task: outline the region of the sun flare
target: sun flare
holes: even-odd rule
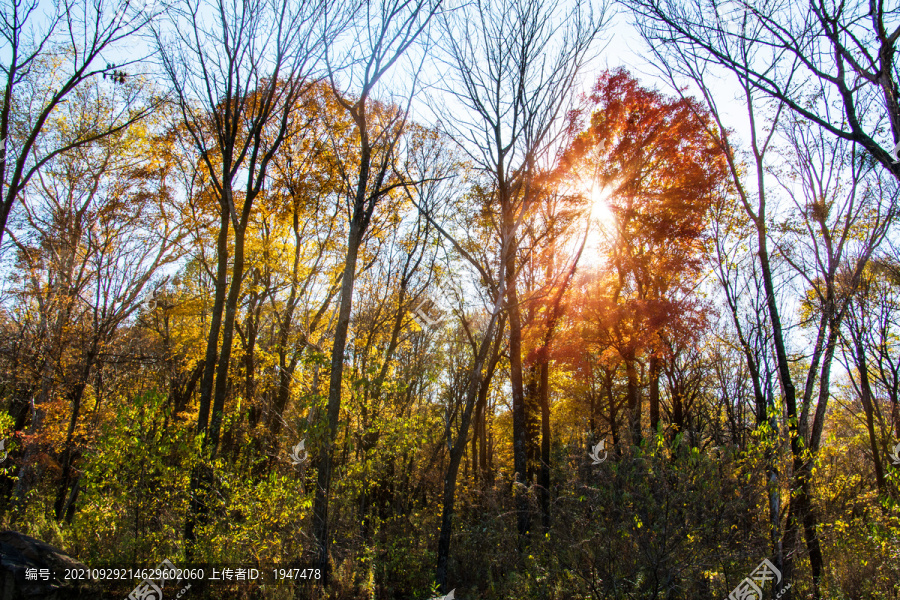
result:
[[[615,217],[610,205],[610,187],[595,184],[583,186],[583,198],[588,201],[584,215],[585,221],[583,225],[587,232],[580,235],[586,235],[584,257],[585,262],[595,264],[602,262],[603,249],[615,231]],[[582,238],[578,235],[580,244]]]
[[[591,189],[589,193],[590,203],[591,201],[590,217],[591,221],[597,225],[600,229],[609,229],[615,222],[614,215],[610,207],[610,197],[607,188],[595,185]]]

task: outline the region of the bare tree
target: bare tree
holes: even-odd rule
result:
[[[883,334],[886,329],[885,313],[891,311],[877,310],[885,307],[879,303],[882,290],[878,289],[883,283],[877,281],[869,271],[861,282],[860,289],[853,299],[853,309],[849,313],[845,322],[846,332],[842,332],[842,362],[850,375],[851,384],[862,404],[875,474],[876,483],[879,493],[884,494],[887,486],[879,442],[880,432],[876,431],[876,417],[883,431],[883,419],[875,401],[874,385],[869,370],[872,359],[869,355],[869,349],[887,348],[889,343]],[[879,343],[871,344],[876,336],[881,337]]]
[[[423,213],[444,239],[448,240],[459,256],[475,269],[487,289],[484,294],[487,305],[480,318],[460,306],[455,312],[472,354],[470,368],[459,381],[458,400],[451,409],[458,414],[458,427],[454,432],[449,415],[446,421],[446,437],[449,450],[449,462],[443,483],[441,528],[438,543],[438,557],[436,569],[436,581],[442,589],[446,589],[457,481],[469,433],[473,412],[478,404],[484,412],[489,385],[499,358],[506,316],[503,311],[506,281],[502,263],[496,264],[496,273],[492,270],[490,263],[467,251],[463,245],[443,227],[436,222],[431,212],[416,204],[417,208]]]
[[[490,248],[484,249],[484,240],[492,234],[460,211],[456,203],[461,197],[457,190],[465,187],[466,180],[458,176],[462,170],[456,162],[448,160],[449,169],[440,167],[440,161],[436,168],[416,170],[421,173],[430,172],[430,177],[419,176],[417,184],[404,188],[410,201],[427,221],[452,248],[456,258],[471,267],[482,284],[478,301],[463,301],[463,294],[456,291],[463,286],[461,271],[448,268],[442,290],[453,290],[452,311],[457,321],[456,336],[471,352],[471,358],[450,351],[465,368],[457,370],[447,392],[449,398],[445,419],[445,436],[450,457],[443,483],[441,528],[438,543],[438,558],[435,579],[441,588],[446,588],[457,482],[473,417],[484,419],[490,384],[500,357],[506,316],[503,312],[504,284],[503,267],[491,259]],[[439,147],[439,154],[445,154],[446,147]],[[419,303],[420,292],[413,301]],[[485,454],[483,441],[481,453]]]
[[[816,129],[784,112],[789,103],[762,98],[750,75],[739,71],[736,78],[745,102],[750,136],[750,176],[742,177],[743,162],[709,85],[711,61],[684,46],[674,45],[654,49],[665,73],[674,87],[688,79],[701,92],[713,118],[709,132],[727,158],[735,195],[754,238],[754,269],[758,269],[771,336],[770,343],[781,386],[792,456],[792,495],[787,526],[778,542],[774,538],[780,504],[770,483],[770,503],[776,560],[781,565],[783,543],[793,546],[801,529],[806,539],[817,597],[824,562],[816,531],[817,517],[811,503],[811,480],[813,461],[820,444],[830,392],[830,371],[841,324],[866,263],[883,240],[897,212],[895,184],[883,181],[856,147],[840,139],[823,139]],[[804,323],[813,339],[803,386],[798,390],[797,376],[790,367],[790,330],[795,328],[784,319],[782,302],[791,290],[814,295],[815,316]],[[753,44],[761,25],[745,22],[744,37],[732,47],[745,64],[757,64],[766,47]],[[748,338],[741,334],[745,357],[761,382],[765,382]],[[734,288],[726,285],[726,295],[736,326],[740,327]],[[794,552],[787,551],[783,558],[784,587],[791,576]],[[758,422],[769,402],[761,387],[756,387]],[[783,202],[770,182],[773,171],[790,203]],[[778,141],[785,141],[779,168],[771,156]],[[766,121],[759,115],[768,107],[770,116]],[[720,270],[720,280],[726,281],[728,274]],[[770,480],[775,471],[773,463],[769,471]],[[830,110],[822,109],[826,118],[830,118]]]
[[[790,501],[788,527],[784,538],[790,540],[791,533],[802,525],[810,554],[814,591],[817,597],[824,567],[816,531],[818,519],[811,504],[811,484],[813,464],[820,447],[830,395],[831,368],[841,329],[868,262],[885,237],[897,213],[897,188],[893,179],[886,182],[872,173],[870,162],[861,159],[858,149],[841,140],[822,139],[816,131],[796,122],[785,132],[792,159],[780,178],[786,196],[792,198],[797,219],[791,219],[782,229],[794,233],[783,241],[775,240],[779,255],[800,278],[804,288],[810,292],[813,312],[806,326],[816,339],[809,357],[810,363],[802,391],[799,419],[797,428],[804,450],[808,448],[810,455],[794,456],[793,477],[800,492]],[[794,232],[790,223],[798,223]]]
[[[900,363],[897,358],[897,327],[898,303],[897,284],[893,261],[880,256],[870,264],[853,299],[853,305],[844,322],[845,330],[842,334],[842,363],[850,375],[851,384],[862,405],[878,490],[882,494],[889,493],[890,486],[883,459],[889,452],[885,444],[900,427],[900,403],[897,396],[900,391]],[[878,405],[883,402],[889,406],[889,410],[884,410]]]
[[[897,43],[900,36],[900,7],[884,2],[813,0],[799,4],[790,0],[761,1],[747,0],[629,0],[644,38],[654,47],[681,47],[695,55],[704,57],[734,72],[755,89],[789,107],[797,116],[814,124],[834,136],[858,144],[896,177],[900,179],[900,162],[895,158],[894,145],[900,143],[900,106],[898,97]],[[889,133],[893,136],[886,148],[876,139]],[[749,43],[759,51],[750,58],[744,50]],[[827,110],[834,105],[840,110]]]
[[[595,8],[590,3],[578,1],[565,6],[556,1],[526,0],[490,0],[462,5],[443,20],[443,45],[450,71],[445,82],[438,85],[458,108],[440,112],[440,122],[482,175],[499,213],[500,262],[503,266],[505,305],[510,330],[509,345],[512,391],[515,485],[519,534],[527,535],[530,521],[526,491],[526,412],[522,368],[522,324],[517,286],[520,227],[539,194],[533,184],[538,168],[548,161],[549,152],[562,130],[561,123],[572,101],[579,71],[592,54],[596,41],[607,21],[607,2]],[[439,562],[446,559],[447,550],[439,550]]]
[[[35,0],[4,0],[0,13],[0,36],[3,40],[2,72],[4,89],[0,113],[0,242],[2,242],[12,208],[37,172],[56,156],[124,129],[145,116],[158,105],[158,100],[150,98],[140,84],[133,84],[124,69],[141,61],[143,57],[134,57],[118,66],[110,64],[105,57],[118,56],[126,39],[130,39],[146,25],[150,15],[134,8],[132,0],[116,3],[103,0],[65,0],[53,3],[48,12],[44,13],[45,4]],[[70,131],[60,135],[47,135],[48,124],[73,92],[101,74],[114,86],[122,100],[117,110],[111,113],[100,111],[90,113]]]

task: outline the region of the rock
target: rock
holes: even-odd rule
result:
[[[33,538],[14,531],[2,531],[0,535],[0,600],[60,600],[93,599],[101,597],[101,593],[94,582],[65,579],[66,569],[88,569],[85,565],[50,545]],[[46,569],[49,574],[49,580],[45,581],[39,575],[37,580],[26,580],[26,569]]]

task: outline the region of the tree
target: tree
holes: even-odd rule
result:
[[[349,125],[327,84],[321,81],[306,92],[295,108],[295,119],[304,125],[291,132],[274,158],[271,182],[266,193],[261,199],[254,229],[258,242],[258,252],[253,261],[261,271],[261,297],[253,300],[256,326],[248,313],[247,331],[260,329],[264,304],[270,304],[274,313],[271,317],[277,324],[273,338],[262,343],[262,350],[276,354],[276,385],[273,398],[263,407],[257,407],[254,420],[264,415],[270,438],[269,446],[275,448],[275,437],[281,432],[294,378],[305,354],[322,351],[321,344],[330,307],[340,289],[339,252],[333,247],[341,234],[338,217],[342,209],[338,193],[341,183],[337,165],[332,152],[334,130],[342,131],[346,139]],[[246,344],[254,336],[246,336],[239,331],[245,348],[246,377],[249,385],[254,375],[253,349]]]
[[[462,335],[473,355],[466,367],[453,369],[454,381],[450,387],[445,426],[446,443],[449,451],[449,459],[443,481],[441,519],[435,580],[439,588],[446,588],[459,471],[465,451],[473,414],[476,418],[476,428],[484,426],[490,384],[499,361],[506,316],[503,312],[505,279],[502,264],[492,260],[492,251],[496,249],[493,223],[484,210],[475,220],[458,209],[466,206],[468,195],[460,196],[452,192],[460,179],[448,175],[437,179],[442,183],[429,198],[432,202],[416,201],[409,195],[415,207],[452,247],[458,259],[474,269],[481,284],[479,299],[485,306],[472,309],[471,304],[460,299],[453,311],[459,322],[452,341],[458,342]],[[469,194],[480,195],[485,192],[475,185]],[[459,283],[462,274],[454,271],[454,278]],[[439,212],[444,214],[440,225],[436,219]],[[451,346],[451,353],[459,355]]]
[[[345,351],[353,302],[353,291],[359,251],[378,204],[388,193],[410,183],[397,176],[395,168],[409,114],[409,105],[379,104],[372,96],[382,78],[418,40],[441,5],[441,0],[403,0],[395,2],[386,0],[376,4],[366,3],[355,8],[350,18],[352,25],[347,31],[361,44],[351,43],[343,56],[338,57],[326,46],[326,60],[330,85],[337,102],[353,122],[357,138],[352,153],[337,152],[342,180],[341,195],[345,201],[349,226],[340,295],[340,302],[331,355],[331,370],[326,414],[327,424],[326,439],[318,459],[318,483],[314,505],[313,530],[317,545],[317,563],[327,583],[330,570],[328,512],[333,467],[334,447],[340,412]]]
[[[73,467],[79,453],[75,439],[86,385],[105,361],[121,326],[130,320],[142,304],[147,288],[159,286],[157,271],[178,258],[183,227],[172,218],[179,210],[171,194],[171,166],[166,159],[147,160],[152,154],[165,158],[167,141],[146,130],[117,132],[54,156],[37,175],[19,217],[13,219],[10,235],[22,275],[17,286],[25,305],[33,306],[38,319],[31,341],[38,350],[31,372],[39,390],[33,405],[27,446],[15,491],[15,501],[20,504],[34,484],[40,468],[35,461],[46,433],[45,414],[55,397],[64,397],[71,407],[60,459],[62,469],[55,506],[56,519],[71,518],[78,487]],[[71,96],[64,111],[75,122],[84,114],[115,110],[114,95],[80,90]]]
[[[330,33],[323,28],[323,6],[316,2],[296,4],[259,0],[236,3],[225,0],[187,0],[171,12],[173,28],[156,30],[157,48],[185,130],[201,170],[220,207],[215,295],[205,356],[197,431],[203,438],[203,450],[214,458],[219,440],[228,379],[238,300],[244,275],[244,242],[255,199],[263,192],[272,160],[288,134],[303,123],[293,119],[295,104],[309,88],[321,44],[328,42]],[[198,473],[192,480],[192,505],[185,529],[186,540],[193,541],[195,515],[204,509],[198,492],[202,484]],[[233,258],[229,269],[229,228],[233,228]]]
[[[852,305],[846,316],[841,334],[841,362],[850,374],[851,385],[862,405],[877,487],[880,494],[890,495],[883,455],[890,455],[887,441],[900,430],[900,402],[897,395],[900,390],[900,365],[897,360],[897,291],[896,266],[892,258],[882,255],[871,262],[860,279],[859,288],[852,297]]]
[[[815,595],[819,594],[823,567],[816,530],[817,517],[810,503],[810,482],[814,459],[820,448],[830,394],[831,367],[839,339],[841,326],[851,306],[867,264],[886,236],[898,210],[898,194],[894,182],[884,182],[867,160],[862,160],[856,147],[839,140],[822,139],[803,124],[787,124],[785,134],[793,160],[779,180],[801,216],[798,234],[789,241],[775,240],[779,254],[805,282],[815,311],[808,321],[815,338],[801,401],[801,409],[797,426],[804,451],[808,448],[809,456],[794,456],[793,475],[800,489],[797,499],[790,504],[788,535],[798,527],[801,520],[810,553]],[[792,219],[782,227],[789,232],[796,226]],[[813,413],[813,396],[816,391],[815,408]],[[795,193],[798,185],[803,195]]]
[[[900,366],[895,349],[897,341],[896,327],[897,303],[896,293],[898,271],[896,261],[896,248],[891,244],[888,257],[879,257],[872,266],[873,275],[879,275],[888,281],[876,281],[876,310],[870,312],[874,318],[875,327],[865,328],[870,346],[874,352],[874,368],[871,375],[887,396],[891,409],[891,415],[887,431],[893,430],[895,438],[900,438]],[[860,287],[861,295],[854,299],[859,303],[867,302],[868,298],[864,293],[872,289],[865,286],[870,281],[862,281]]]
[[[565,8],[558,3],[535,0],[504,0],[462,5],[443,21],[446,58],[452,67],[449,84],[441,84],[451,99],[463,108],[440,121],[484,179],[483,188],[490,190],[500,239],[499,259],[503,267],[505,306],[509,327],[510,372],[513,404],[515,475],[519,535],[525,536],[529,530],[529,510],[523,489],[527,488],[526,425],[527,420],[522,369],[522,323],[517,286],[520,228],[538,194],[533,182],[539,168],[549,160],[548,152],[562,131],[562,120],[571,104],[578,73],[593,51],[596,39],[606,24],[606,2],[595,9],[579,1]],[[447,552],[439,550],[439,566]]]
[[[862,160],[857,150],[841,140],[824,140],[801,121],[788,121],[785,102],[766,103],[759,101],[752,75],[739,72],[736,78],[746,106],[750,140],[749,158],[754,176],[744,176],[745,165],[735,147],[734,133],[728,130],[710,84],[710,63],[683,46],[657,49],[658,57],[666,56],[663,71],[672,84],[687,79],[699,90],[712,118],[708,130],[726,158],[735,195],[752,232],[756,260],[771,336],[769,341],[780,382],[792,455],[792,488],[798,491],[790,503],[788,525],[775,549],[775,563],[784,567],[785,587],[791,573],[793,555],[779,556],[784,542],[792,544],[802,528],[810,554],[815,594],[819,594],[823,561],[816,531],[817,518],[811,505],[810,480],[813,460],[820,444],[829,394],[830,371],[839,325],[846,313],[850,296],[865,265],[886,234],[896,212],[894,184],[883,182],[871,161]],[[803,279],[815,298],[816,316],[809,322],[813,340],[804,386],[799,396],[790,356],[779,283],[779,259]],[[765,46],[753,46],[751,34],[733,43],[745,62],[755,64]],[[782,205],[767,178],[775,171],[787,197],[792,199],[793,211]],[[771,168],[773,147],[780,138],[786,142],[786,155],[781,168]],[[738,315],[732,291],[726,291],[734,318]],[[758,407],[762,407],[761,388],[756,391]],[[838,277],[850,283],[838,290]],[[765,108],[770,112],[765,122],[759,115]],[[793,246],[803,243],[804,251],[798,254]],[[745,356],[751,357],[745,337]],[[817,406],[810,425],[814,398]],[[769,506],[778,507],[773,497]],[[772,515],[773,526],[778,520]]]
[[[131,0],[112,6],[104,0],[63,0],[42,16],[43,6],[36,0],[8,0],[0,10],[0,34],[5,42],[2,69],[4,81],[3,99],[0,105],[0,244],[3,238],[13,206],[42,167],[59,155],[124,130],[156,109],[161,103],[140,84],[126,78],[125,68],[139,63],[144,58],[139,56],[121,65],[102,64],[104,56],[121,50],[126,40],[132,40],[147,23],[151,15],[135,9]],[[49,129],[66,101],[78,90],[99,88],[90,85],[98,75],[116,74],[116,80],[110,79],[110,86],[121,101],[116,110],[85,114],[71,129],[48,134]]]
[[[601,75],[590,97],[595,106],[589,125],[576,138],[564,159],[562,169],[582,186],[605,198],[613,221],[607,245],[611,265],[615,272],[615,285],[610,289],[612,306],[623,305],[612,325],[617,345],[628,375],[628,401],[629,423],[633,444],[642,440],[640,391],[636,363],[641,353],[647,354],[650,391],[650,427],[655,433],[660,423],[660,381],[663,357],[672,344],[696,334],[700,328],[702,311],[693,293],[702,263],[701,244],[709,208],[721,190],[726,175],[724,157],[707,132],[709,117],[697,101],[687,98],[667,98],[658,92],[644,88],[623,69]],[[621,330],[631,320],[630,334]]]
[[[526,285],[530,284],[530,298],[525,302],[527,330],[525,334],[525,347],[530,349],[524,360],[532,379],[527,388],[531,402],[540,408],[540,446],[535,453],[538,488],[541,502],[542,522],[545,531],[550,527],[551,412],[550,407],[550,365],[555,337],[563,325],[563,318],[569,306],[564,300],[573,281],[587,243],[589,230],[593,225],[589,214],[586,219],[582,211],[584,200],[580,191],[570,194],[564,193],[565,185],[557,179],[561,173],[553,173],[539,179],[534,185],[541,188],[540,199],[535,205],[536,210],[527,223],[527,232],[530,254],[526,269]],[[585,230],[570,259],[564,252],[565,244],[578,234],[574,231],[580,220],[585,220]]]
[[[900,101],[898,95],[897,47],[900,30],[896,10],[882,2],[810,0],[800,4],[786,0],[760,3],[749,0],[689,0],[629,0],[628,4],[635,12],[641,33],[650,45],[665,54],[676,47],[730,70],[748,85],[792,110],[799,118],[842,140],[860,145],[885,169],[900,179],[900,162],[894,159],[893,144],[900,144]],[[887,134],[893,135],[886,150],[876,139]],[[756,47],[752,53],[745,52],[749,44]]]

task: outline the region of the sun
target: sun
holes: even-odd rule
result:
[[[601,257],[603,250],[615,232],[615,216],[611,209],[609,188],[596,184],[589,186],[584,196],[590,201],[585,217],[587,221],[583,224],[587,229],[587,236],[585,250],[585,257],[590,262],[595,263],[602,262]]]
[[[588,194],[591,203],[590,212],[590,220],[597,225],[599,229],[612,231],[612,227],[615,223],[615,218],[610,206],[610,196],[608,187],[602,186],[595,184],[591,188]]]

